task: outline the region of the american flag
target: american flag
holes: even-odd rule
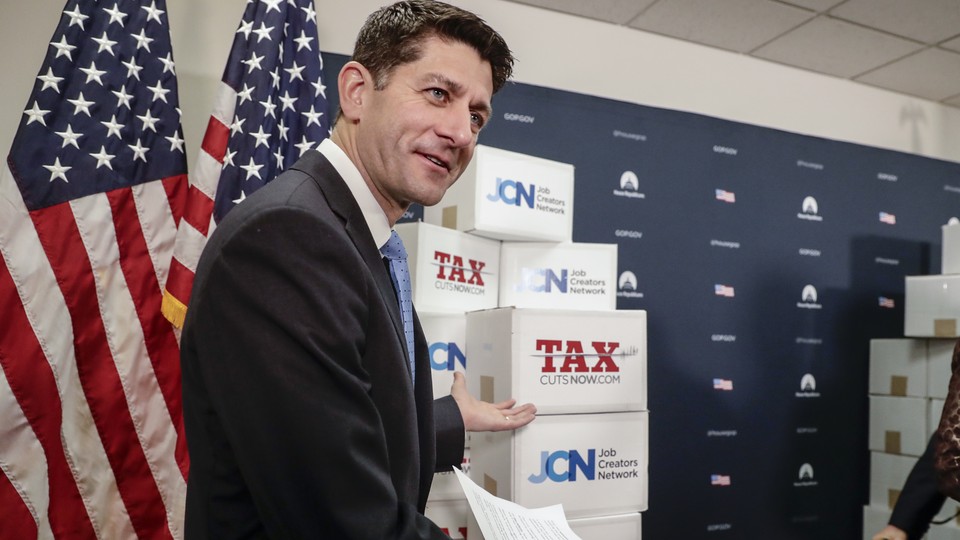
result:
[[[878,303],[880,307],[892,309],[895,308],[895,303],[894,299],[885,297],[880,295]]]
[[[187,186],[176,77],[170,42],[165,0],[68,0],[51,40],[0,177],[0,303],[3,307],[0,354],[0,538],[181,538],[188,460],[182,425],[178,347],[173,327],[159,315],[166,270]]]
[[[711,477],[711,485],[722,486],[727,486],[731,485],[731,477],[728,475],[722,475],[713,474]]]
[[[163,314],[177,326],[182,326],[198,260],[209,236],[228,211],[292,164],[306,151],[315,147],[329,135],[329,119],[314,7],[312,0],[250,0],[239,25],[191,180],[186,212],[179,226],[163,302]]]
[[[725,379],[717,378],[713,378],[713,388],[718,390],[733,391],[733,381]]]
[[[896,223],[896,217],[894,214],[890,214],[886,212],[879,212],[879,221],[886,224],[895,225]]]
[[[727,297],[735,297],[735,292],[733,287],[719,284],[715,284],[715,295]]]
[[[720,189],[715,189],[715,195],[716,199],[724,202],[731,203],[736,203],[735,194],[736,193]]]

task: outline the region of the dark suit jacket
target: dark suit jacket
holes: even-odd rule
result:
[[[297,164],[232,210],[211,237],[200,260],[181,342],[185,425],[191,461],[186,504],[186,538],[331,538],[335,539],[446,538],[422,513],[436,465],[460,464],[463,450],[463,423],[452,397],[433,401],[427,348],[420,324],[416,321],[416,384],[411,383],[398,305],[389,274],[358,206],[342,178],[321,154],[310,150]]]
[[[897,500],[890,519],[889,523],[906,532],[910,540],[923,538],[930,526],[932,519],[939,513],[946,498],[938,489],[938,481],[934,463],[934,453],[938,437],[935,432],[928,443],[926,450],[913,466]]]

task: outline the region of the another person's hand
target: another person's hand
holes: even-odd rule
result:
[[[468,392],[464,375],[460,372],[455,372],[451,393],[459,408],[467,431],[500,431],[517,429],[533,421],[536,414],[536,407],[532,404],[527,404],[516,406],[516,400],[512,399],[495,404],[479,400],[474,397]]]
[[[908,540],[906,532],[892,525],[888,525],[874,536],[873,536],[872,540]]]

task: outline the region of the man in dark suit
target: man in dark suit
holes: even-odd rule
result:
[[[341,112],[330,139],[231,211],[212,236],[199,263],[182,340],[184,410],[191,461],[186,508],[186,538],[332,538],[336,539],[447,538],[423,513],[434,469],[461,463],[465,430],[512,430],[534,420],[535,407],[483,403],[469,395],[459,375],[449,397],[433,401],[426,343],[414,312],[406,321],[413,334],[414,361],[411,367],[402,313],[388,266],[379,252],[391,237],[391,228],[411,203],[436,204],[471,160],[479,131],[491,116],[491,98],[511,74],[512,57],[501,37],[473,14],[438,2],[417,0],[390,5],[371,15],[358,37],[353,60],[344,66],[338,78]]]

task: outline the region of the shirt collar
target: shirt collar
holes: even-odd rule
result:
[[[333,166],[344,180],[360,208],[373,239],[378,248],[383,247],[390,238],[391,230],[386,214],[373,195],[363,178],[359,170],[342,149],[335,142],[328,138],[321,142],[317,149]]]

